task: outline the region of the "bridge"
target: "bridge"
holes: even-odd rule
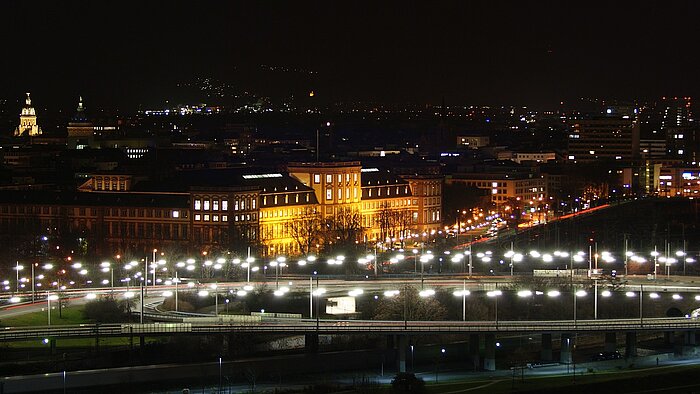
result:
[[[100,337],[139,337],[143,345],[143,338],[147,336],[205,335],[264,334],[281,334],[304,335],[307,351],[318,351],[319,335],[371,334],[385,335],[393,344],[398,371],[406,371],[406,357],[409,339],[412,335],[431,334],[465,334],[469,336],[469,356],[475,366],[481,366],[486,370],[495,370],[496,338],[497,334],[541,334],[541,358],[545,361],[553,361],[552,334],[558,334],[560,341],[560,363],[571,363],[575,334],[582,333],[605,333],[605,350],[616,350],[617,332],[624,332],[626,336],[625,344],[627,357],[635,357],[638,332],[663,332],[669,342],[674,341],[680,332],[679,345],[693,345],[697,343],[696,333],[700,331],[700,319],[687,317],[669,318],[527,321],[386,321],[264,318],[260,316],[242,316],[243,321],[225,321],[223,317],[216,317],[181,319],[182,322],[111,324],[86,324],[67,326],[21,327],[8,327],[0,331],[0,342],[42,340],[50,341],[53,348],[57,339],[94,338],[98,347]],[[483,338],[483,359],[481,352]]]
[[[207,321],[199,323],[100,324],[87,324],[64,326],[22,327],[8,327],[0,331],[0,342],[23,341],[48,338],[55,339],[144,336],[199,335],[246,333],[274,334],[322,334],[327,335],[350,334],[431,334],[516,333],[555,333],[600,332],[679,331],[700,330],[700,319],[692,318],[647,318],[641,319],[569,320],[541,321],[375,321],[359,320],[274,319],[240,323]]]

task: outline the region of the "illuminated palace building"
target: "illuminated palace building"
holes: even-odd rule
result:
[[[314,162],[310,163],[289,163],[286,173],[245,168],[178,171],[172,176],[156,180],[129,174],[108,172],[89,174],[86,181],[73,191],[51,192],[44,190],[4,190],[0,195],[0,234],[5,237],[72,236],[87,240],[89,252],[97,254],[138,253],[156,248],[176,248],[188,253],[207,251],[244,251],[249,248],[262,255],[293,255],[319,251],[335,241],[325,235],[331,221],[348,216],[357,218],[359,229],[354,235],[354,243],[403,242],[415,235],[437,231],[441,226],[441,205],[442,177],[433,175],[398,176],[388,171],[375,168],[362,168],[360,162]],[[317,234],[303,234],[298,223],[314,222],[320,225]]]

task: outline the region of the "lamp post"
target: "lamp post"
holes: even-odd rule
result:
[[[49,327],[51,324],[51,300],[58,300],[58,296],[54,294],[50,294],[50,293],[51,292],[47,291],[47,317]]]
[[[468,266],[469,272],[468,271],[468,276],[471,280],[472,272],[472,267],[473,269],[472,260],[472,245],[470,241],[468,255],[469,257]]]
[[[110,283],[111,291],[113,294],[114,288],[114,275],[113,266],[114,265],[109,262],[105,261],[100,264],[102,272],[110,272]]]
[[[651,254],[654,258],[654,268],[653,273],[654,279],[656,282],[657,276],[657,268],[658,264],[657,261],[659,254],[658,250],[657,252],[657,248],[655,245],[653,253],[652,251]]]
[[[218,316],[218,283],[214,283],[211,287],[214,291],[215,305],[215,316]]]
[[[577,319],[577,298],[579,297],[583,297],[587,294],[585,290],[582,289],[577,291],[572,288],[573,298],[573,315],[574,325],[576,325]]]
[[[16,261],[16,267],[15,265],[16,275],[16,293],[19,293],[20,283],[19,272],[25,268],[23,266],[19,264],[19,261]]]
[[[487,292],[487,297],[491,297],[494,298],[495,302],[495,324],[497,328],[498,326],[498,297],[502,295],[502,291],[498,289]]]
[[[463,283],[463,288],[462,290],[458,290],[454,292],[454,295],[459,297],[460,295],[462,298],[462,315],[463,321],[466,321],[466,298],[470,293],[471,292],[466,289],[466,280],[464,280]]]
[[[32,292],[32,303],[36,302],[35,301],[35,284],[36,280],[35,273],[35,266],[39,264],[37,263],[32,263],[31,266],[31,275],[32,289],[31,294]]]

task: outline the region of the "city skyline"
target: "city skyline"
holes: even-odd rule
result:
[[[133,6],[83,2],[37,6],[15,3],[5,5],[6,20],[1,24],[7,52],[17,54],[17,61],[8,62],[0,86],[9,105],[29,90],[48,106],[73,102],[80,94],[100,106],[130,110],[164,103],[168,100],[194,101],[197,96],[182,87],[210,78],[231,85],[231,94],[248,92],[261,96],[293,97],[304,101],[311,91],[320,105],[350,101],[373,101],[383,103],[427,103],[550,106],[579,97],[605,97],[643,100],[663,96],[697,96],[700,82],[690,66],[698,60],[692,48],[697,29],[690,18],[697,13],[697,5],[687,2],[639,4],[629,2],[560,5],[554,2],[533,4],[471,2],[466,4],[448,2],[436,5],[341,3],[256,4],[252,3],[205,4],[194,8],[182,3]],[[36,23],[27,24],[23,14]]]

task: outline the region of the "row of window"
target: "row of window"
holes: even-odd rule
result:
[[[151,238],[156,239],[184,240],[188,238],[188,226],[185,224],[165,224],[159,223],[127,222],[113,222],[109,223],[105,223],[105,229],[108,236],[113,237]]]
[[[214,243],[225,244],[233,241],[250,242],[257,239],[257,229],[253,226],[243,228],[240,232],[234,233],[223,228],[213,226],[211,227],[195,227],[193,230],[193,241],[198,244],[205,243]]]
[[[385,193],[386,196],[390,196],[392,195],[391,190],[392,192],[392,187],[381,188],[383,187],[379,187],[375,188],[369,188],[365,189],[367,190],[368,197],[372,197],[374,193],[378,197],[382,196],[382,190],[386,188]],[[401,190],[399,186],[396,186],[395,189],[394,196],[398,196],[400,194],[400,190]],[[404,186],[403,189],[403,194],[406,195],[410,192],[408,186]]]
[[[333,192],[333,188],[326,188],[326,200],[329,201],[334,199]],[[343,200],[343,188],[338,188],[336,195],[338,201]],[[357,200],[358,196],[358,187],[353,187],[352,190],[352,199]],[[351,200],[350,193],[350,189],[348,186],[345,190],[345,200]]]
[[[400,207],[415,205],[417,204],[417,200],[405,199],[394,199],[396,200],[382,201],[369,201],[363,203],[363,209],[368,210],[385,208]]]
[[[210,222],[208,221],[215,222],[229,222],[229,215],[209,214],[194,214],[194,221],[199,222],[199,221]],[[230,215],[234,222],[241,221],[250,221],[251,219],[255,220],[255,214],[244,214],[246,215],[240,214],[242,215]]]
[[[344,179],[346,184],[350,185],[349,184],[351,177],[351,173],[347,173],[343,174],[336,174],[337,184],[342,184]],[[333,174],[325,174],[325,181],[326,185],[332,184],[334,179]],[[321,174],[313,174],[314,184],[321,184]],[[353,172],[352,176],[352,180],[355,185],[357,185],[358,179],[358,174]]]
[[[285,204],[289,204],[290,200],[290,195],[285,193],[283,197],[278,195],[271,196],[269,201],[272,202],[272,205],[277,205],[283,200]],[[295,203],[299,203],[301,199],[308,203],[310,200],[309,193],[305,193],[303,197],[299,198],[301,193],[294,193],[294,197],[293,199]],[[268,196],[263,196],[262,206],[268,206]]]
[[[260,212],[260,219],[266,218],[281,217],[286,217],[302,215],[309,208],[293,207],[292,208],[282,209],[274,209],[272,210],[268,209]]]
[[[227,199],[205,198],[194,198],[194,211],[229,211],[229,203]],[[256,198],[242,198],[233,200],[233,209],[234,211],[250,209],[256,209]]]
[[[65,214],[66,210],[72,210],[72,213],[77,216],[97,216],[98,212],[98,208],[89,208],[83,207],[67,208],[48,206],[21,206],[12,205],[10,206],[2,206],[1,211],[4,214],[41,214],[50,215]],[[174,218],[187,217],[186,212],[182,212],[178,210],[142,208],[104,208],[105,215],[109,217],[137,217]]]

